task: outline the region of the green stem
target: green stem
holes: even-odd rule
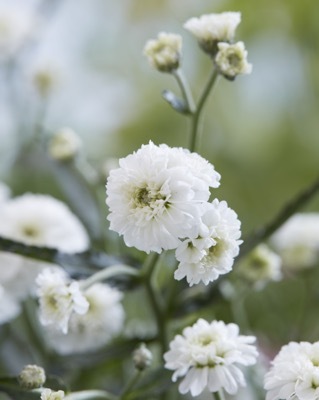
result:
[[[198,129],[201,113],[208,96],[212,89],[215,83],[218,76],[218,72],[214,67],[206,85],[200,97],[196,110],[193,114],[192,123],[191,134],[189,148],[190,151],[195,151],[196,147],[197,147],[198,133]]]
[[[246,255],[258,245],[267,239],[284,223],[296,212],[310,200],[313,196],[319,192],[319,178],[317,178],[314,183],[313,183],[293,199],[285,205],[275,217],[267,224],[258,229],[250,234],[247,239],[245,239],[240,252],[239,257]]]
[[[224,393],[222,389],[221,388],[219,392],[216,392],[213,394],[213,398],[216,400],[225,400],[225,398]]]
[[[104,269],[94,274],[85,280],[80,284],[82,290],[86,290],[87,289],[95,283],[104,281],[112,277],[125,274],[126,275],[135,276],[136,278],[139,274],[139,271],[138,271],[132,267],[126,265],[118,264]]]
[[[166,329],[166,323],[165,318],[164,311],[161,305],[160,300],[156,291],[153,285],[152,280],[153,275],[159,256],[158,254],[154,253],[149,256],[146,261],[142,269],[145,287],[151,306],[153,310],[156,322],[161,349],[162,355],[167,349],[168,343]]]
[[[196,106],[189,86],[188,82],[182,70],[178,69],[174,71],[173,70],[173,74],[176,79],[179,86],[181,90],[183,97],[188,109],[189,113],[194,114],[196,110]]]
[[[141,371],[136,371],[136,372],[128,382],[119,398],[119,400],[125,400],[125,399],[131,390],[136,384],[140,378],[141,376]]]

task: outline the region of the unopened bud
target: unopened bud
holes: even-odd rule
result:
[[[139,348],[134,351],[133,356],[133,361],[136,369],[140,370],[141,371],[147,368],[151,365],[153,356],[152,355],[151,351],[148,349],[144,343],[142,343]]]
[[[46,379],[46,377],[45,372],[43,368],[36,365],[26,365],[21,372],[18,377],[18,380],[21,387],[25,389],[35,389],[41,387],[45,383]]]
[[[59,161],[69,161],[74,159],[78,154],[80,150],[82,143],[78,135],[74,131],[69,128],[63,128],[57,132],[53,135],[49,144],[49,153],[52,158]]]

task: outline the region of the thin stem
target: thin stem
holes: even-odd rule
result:
[[[199,122],[202,110],[207,99],[209,94],[211,91],[215,83],[218,76],[218,72],[214,67],[206,85],[200,97],[195,113],[193,114],[191,134],[190,141],[189,150],[191,151],[195,151],[197,145],[198,135],[198,130]]]
[[[282,209],[270,222],[258,229],[251,233],[245,241],[241,249],[239,256],[241,257],[245,255],[255,248],[259,244],[264,241],[269,237],[284,223],[297,211],[307,203],[319,190],[319,178],[317,178],[316,181],[303,191],[285,205]]]
[[[153,310],[157,326],[158,333],[161,346],[161,350],[162,354],[167,350],[167,345],[168,341],[167,338],[164,311],[161,306],[160,300],[157,293],[154,288],[152,282],[152,278],[159,256],[159,255],[155,253],[149,255],[142,269],[142,273],[143,275],[145,288],[150,302],[150,304]]]
[[[127,395],[136,384],[140,378],[141,376],[141,371],[137,370],[136,372],[128,382],[119,398],[119,400],[125,400],[125,399]]]
[[[191,114],[194,114],[196,110],[196,106],[189,86],[188,82],[182,70],[178,69],[173,71],[173,74],[176,79],[178,84],[180,88],[185,102],[187,106],[188,110]]]
[[[221,388],[219,392],[216,392],[213,394],[213,398],[216,400],[225,400],[225,398],[224,393],[222,389]]]
[[[85,280],[80,284],[82,290],[86,290],[87,289],[95,283],[104,281],[112,277],[120,275],[128,275],[137,277],[139,275],[139,271],[138,271],[132,267],[126,265],[118,264],[104,269],[94,274]]]

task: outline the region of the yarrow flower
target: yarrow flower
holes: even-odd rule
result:
[[[64,391],[61,390],[57,391],[53,391],[50,389],[46,388],[41,391],[41,395],[40,399],[43,400],[62,400],[65,398],[65,394]]]
[[[202,281],[205,285],[215,280],[222,274],[229,272],[232,267],[234,258],[238,255],[241,242],[239,239],[241,234],[240,227],[240,223],[235,212],[227,206],[227,202],[215,200],[211,203],[207,203],[201,221],[200,231],[197,237],[186,239],[176,248],[176,258],[180,263],[174,275],[175,279],[180,280],[186,277],[187,281],[191,286]]]
[[[319,397],[319,342],[312,343],[304,342],[291,342],[287,345],[283,346],[278,354],[272,362],[272,365],[264,380],[264,387],[267,391],[266,400],[317,400]]]
[[[82,144],[80,137],[70,128],[63,128],[58,131],[54,133],[49,143],[49,155],[54,159],[60,161],[69,161],[74,159],[78,154],[81,148]]]
[[[236,270],[236,271],[241,277],[254,285],[257,290],[263,288],[266,283],[270,281],[277,281],[282,278],[282,274],[281,270],[282,262],[281,258],[275,253],[265,244],[261,244],[254,249],[247,257],[240,262]]]
[[[48,340],[49,345],[60,354],[64,354],[81,353],[98,349],[108,343],[112,338],[120,333],[123,329],[125,313],[121,303],[122,293],[106,284],[98,283],[88,288],[84,293],[86,299],[89,305],[88,311],[84,314],[72,313],[68,322],[68,334],[62,334],[60,330],[51,325],[46,328],[45,335]]]
[[[146,55],[151,66],[158,70],[162,72],[171,72],[179,68],[181,56],[182,42],[182,37],[179,35],[170,33],[160,32],[157,39],[147,41],[147,42],[144,48],[144,54]]]
[[[85,314],[89,308],[89,303],[81,291],[78,282],[70,280],[63,269],[56,267],[50,267],[52,268],[47,268],[40,273],[36,280],[36,283],[38,287],[37,294],[39,298],[40,308],[40,322],[44,325],[53,325],[64,333],[68,333],[68,324],[72,313]]]
[[[200,220],[201,205],[209,199],[210,194],[209,187],[219,187],[220,175],[215,171],[213,166],[201,157],[180,148],[171,148],[165,145],[156,146],[151,142],[147,145],[143,145],[137,152],[119,160],[120,168],[111,171],[106,186],[107,197],[106,201],[110,211],[108,218],[110,222],[110,229],[115,231],[122,235],[127,246],[136,248],[146,252],[154,251],[159,253],[163,250],[174,249],[179,245],[181,238],[196,234]]]
[[[319,258],[319,213],[312,213],[298,213],[293,216],[272,235],[270,242],[277,253],[281,256],[283,263],[283,268],[295,271],[315,266],[318,262]]]
[[[170,350],[164,354],[165,364],[165,368],[175,371],[172,377],[174,382],[180,377],[184,377],[179,386],[179,393],[184,394],[190,392],[192,396],[196,396],[202,393],[206,388],[211,392],[217,392],[222,389],[231,394],[236,394],[240,386],[245,386],[245,379],[243,374],[238,365],[246,366],[255,364],[257,355],[256,347],[251,344],[255,342],[255,337],[239,335],[239,327],[235,324],[226,324],[221,321],[214,321],[210,323],[200,318],[193,326],[185,328],[182,335],[177,335],[170,344]]]
[[[202,49],[207,53],[213,56],[216,54],[218,42],[231,42],[234,38],[236,29],[241,20],[241,12],[224,12],[219,14],[211,14],[203,15],[198,18],[191,18],[184,24],[184,28],[191,32],[197,39]]]
[[[242,74],[250,74],[252,70],[252,64],[247,62],[247,52],[245,46],[243,42],[239,42],[232,44],[221,42],[217,44],[218,48],[218,51],[214,60],[215,64],[219,71],[224,77],[230,80],[234,80],[237,75]]]

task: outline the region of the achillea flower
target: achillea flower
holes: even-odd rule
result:
[[[41,391],[41,395],[40,399],[43,400],[62,400],[65,398],[65,394],[64,391],[61,390],[57,391],[53,391],[50,389],[46,388]]]
[[[61,354],[81,353],[91,351],[100,348],[109,342],[112,338],[120,333],[123,329],[125,313],[123,307],[120,302],[122,298],[122,292],[105,284],[99,283],[93,285],[83,293],[89,305],[87,312],[83,314],[72,313],[68,323],[68,333],[65,335],[51,325],[46,328],[45,335],[48,340],[49,345],[56,351]]]
[[[230,80],[234,80],[237,75],[242,74],[250,74],[252,70],[252,64],[247,62],[247,52],[243,42],[238,42],[234,44],[230,44],[221,42],[217,44],[218,48],[218,51],[215,58],[215,64],[221,74],[226,78]]]
[[[281,258],[275,253],[265,244],[261,244],[254,249],[245,259],[241,260],[236,270],[236,271],[241,277],[254,285],[257,290],[263,288],[266,283],[270,281],[279,281],[282,277],[281,267],[282,263]]]
[[[58,161],[69,161],[74,159],[78,154],[81,148],[82,144],[80,137],[70,128],[63,128],[58,131],[54,133],[49,143],[49,155],[54,159]]]
[[[289,270],[296,271],[315,266],[318,262],[319,258],[319,213],[298,213],[293,216],[272,235],[270,242],[273,247],[283,260],[283,268]]]
[[[182,37],[179,35],[170,33],[160,32],[156,40],[148,40],[144,48],[144,54],[146,55],[151,66],[158,70],[162,72],[171,72],[179,68],[181,56],[182,42]]]
[[[272,362],[272,365],[269,371],[265,376],[264,387],[267,391],[266,400],[317,400],[319,397],[319,342],[314,343],[302,342],[299,343],[291,342],[287,345],[283,346],[278,354]]]
[[[174,382],[180,377],[184,377],[179,386],[179,391],[182,395],[190,391],[192,396],[196,396],[202,393],[205,388],[212,392],[216,392],[223,389],[230,394],[235,394],[240,386],[245,386],[245,378],[238,365],[246,366],[255,364],[257,355],[257,351],[254,345],[255,337],[239,335],[239,327],[235,324],[226,324],[221,321],[214,321],[210,323],[200,318],[193,326],[185,328],[182,335],[177,335],[170,344],[170,350],[164,354],[165,367],[170,370],[175,370],[172,379]]]
[[[211,14],[203,15],[198,18],[191,18],[184,24],[184,28],[191,32],[197,39],[202,49],[207,53],[213,56],[216,54],[218,42],[231,42],[234,38],[236,29],[241,20],[241,14],[238,12],[225,12],[218,14]]]
[[[229,272],[232,267],[234,259],[239,253],[240,237],[241,233],[240,228],[240,223],[235,212],[227,206],[227,202],[215,200],[211,203],[207,203],[205,207],[205,211],[202,216],[200,229],[197,237],[184,240],[176,249],[176,258],[180,263],[174,275],[175,279],[180,280],[185,277],[190,286],[202,282],[206,285],[215,280],[222,274]]]
[[[44,325],[52,325],[66,334],[68,331],[68,325],[70,317],[73,313],[84,314],[89,310],[89,304],[86,298],[81,291],[78,282],[70,280],[62,268],[55,267],[47,268],[36,278],[36,283],[38,287],[37,294],[39,298],[40,308],[40,322]]]
[[[148,145],[144,145],[136,152],[120,160],[120,168],[111,171],[106,187],[107,197],[106,202],[110,210],[108,218],[111,223],[109,228],[122,235],[127,246],[136,248],[146,252],[154,251],[159,253],[163,250],[176,248],[180,242],[180,238],[186,237],[197,228],[200,221],[201,205],[208,200],[210,195],[209,187],[218,187],[220,175],[214,170],[213,166],[200,157],[179,148],[171,148],[164,145],[156,146],[151,141]]]

